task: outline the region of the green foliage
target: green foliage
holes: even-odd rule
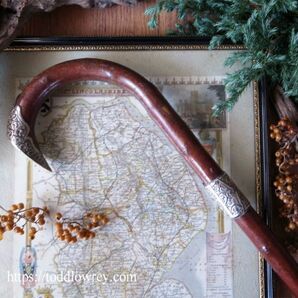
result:
[[[231,110],[241,94],[251,82],[265,76],[269,77],[273,85],[280,84],[283,88],[286,94],[298,102],[298,0],[177,0],[158,0],[155,5],[147,9],[145,13],[151,16],[148,26],[154,29],[158,24],[158,18],[161,12],[177,12],[177,21],[175,34],[190,35],[210,38],[209,48],[214,49],[227,41],[234,44],[241,44],[245,45],[245,50],[232,54],[225,63],[228,67],[240,62],[242,68],[234,73],[228,74],[225,83],[228,98],[214,108],[216,115],[226,109]]]

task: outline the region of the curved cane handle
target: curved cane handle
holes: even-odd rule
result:
[[[34,78],[26,87],[17,99],[16,105],[11,115],[8,127],[8,135],[12,143],[32,159],[46,169],[50,169],[40,150],[35,136],[34,127],[37,115],[47,95],[56,88],[68,82],[87,80],[92,80],[103,81],[117,85],[131,92],[142,104],[150,115],[164,132],[182,155],[192,163],[198,173],[205,183],[209,182],[220,175],[223,171],[212,161],[210,165],[210,159],[209,155],[199,143],[197,139],[155,86],[139,74],[121,65],[109,61],[97,59],[79,59],[58,64],[46,70]],[[196,163],[196,160],[202,160],[200,164]]]
[[[156,87],[140,75],[124,66],[108,61],[96,59],[79,59],[58,64],[46,70],[33,79],[26,87],[17,100],[15,107],[12,111],[8,126],[8,135],[12,143],[29,157],[46,169],[50,169],[43,155],[40,150],[35,136],[34,127],[37,115],[47,95],[56,88],[68,82],[83,80],[99,80],[118,85],[132,93],[143,105],[151,117],[158,125],[187,162],[201,179],[209,191],[232,218],[236,218],[236,222],[261,252],[266,259],[294,293],[298,293],[298,274],[295,262],[288,253],[276,240],[272,233],[265,225],[250,205],[248,201],[231,180],[221,169],[203,147],[185,123],[172,108]]]

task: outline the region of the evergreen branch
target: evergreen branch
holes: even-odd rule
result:
[[[245,90],[251,83],[252,81],[257,80],[261,78],[263,74],[263,72],[257,69],[250,67],[245,67],[231,74],[228,74],[224,82],[227,95],[227,99],[217,104],[213,107],[213,114],[216,116],[223,112],[225,110],[231,111],[241,95]]]
[[[150,16],[149,27],[154,28],[158,25],[158,18],[161,12],[177,12],[177,22],[175,30],[176,34],[191,35],[210,38],[209,49],[218,48],[226,39],[235,44],[241,43],[246,47],[245,51],[234,53],[224,62],[227,67],[240,62],[243,68],[229,75],[225,82],[228,99],[215,107],[215,114],[227,109],[231,110],[241,94],[252,81],[257,80],[263,75],[268,76],[274,85],[281,85],[286,94],[298,102],[298,0],[222,0],[158,0],[155,5],[147,9],[145,13]]]

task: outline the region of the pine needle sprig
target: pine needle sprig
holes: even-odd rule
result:
[[[146,10],[146,14],[150,16],[149,27],[154,28],[158,26],[158,17],[163,12],[177,12],[177,24],[172,34],[194,35],[199,37],[210,38],[209,49],[215,49],[228,40],[231,44],[244,44],[244,51],[234,53],[226,60],[225,65],[230,67],[237,63],[242,68],[226,76],[225,84],[227,99],[214,107],[215,115],[226,109],[231,110],[240,96],[252,81],[259,80],[262,76],[267,76],[273,85],[280,85],[287,96],[298,102],[298,0],[223,0],[158,0],[156,4]]]

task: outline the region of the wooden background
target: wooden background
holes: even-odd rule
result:
[[[151,5],[156,1],[149,1],[145,3],[140,3],[133,7],[115,6],[104,9],[83,9],[77,6],[67,6],[59,8],[49,13],[42,13],[34,15],[19,34],[19,36],[95,36],[160,36],[164,35],[167,28],[174,28],[175,18],[175,14],[163,14],[160,18],[159,27],[154,30],[148,29],[147,24],[149,17],[144,15],[145,8]]]
[[[149,1],[145,3],[140,3],[136,6],[132,7],[116,6],[104,9],[83,9],[77,6],[73,6],[61,7],[50,13],[42,13],[34,15],[24,27],[19,36],[23,37],[28,36],[42,37],[51,36],[85,36],[89,37],[100,36],[164,36],[168,28],[174,28],[176,18],[174,14],[163,14],[159,20],[159,27],[154,30],[148,29],[147,24],[149,17],[144,15],[145,8],[151,5],[156,1]],[[282,283],[278,282],[275,286],[275,296],[278,298],[292,297]]]

